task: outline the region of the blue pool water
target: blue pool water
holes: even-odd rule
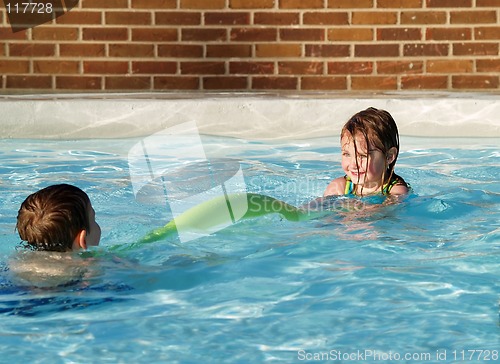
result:
[[[62,141],[2,140],[0,151],[0,231],[2,242],[0,246],[0,351],[5,362],[83,363],[94,362],[188,363],[331,362],[499,362],[500,336],[499,311],[500,237],[500,147],[499,139],[436,139],[402,138],[402,150],[395,170],[412,185],[413,194],[399,204],[383,205],[376,199],[362,200],[363,208],[348,212],[334,212],[310,221],[290,222],[275,214],[238,222],[224,229],[185,243],[173,238],[129,250],[111,251],[111,246],[128,246],[153,228],[161,226],[173,217],[162,201],[145,204],[134,197],[127,157],[130,149],[139,139]],[[94,275],[75,284],[51,289],[24,288],[12,282],[8,264],[19,240],[14,230],[18,206],[28,194],[44,186],[63,182],[74,183],[88,192],[103,232],[98,257],[92,261]],[[230,158],[241,166],[247,191],[267,194],[298,206],[320,195],[332,178],[342,175],[338,140],[330,138],[268,143],[203,136],[201,141],[211,158]],[[183,168],[182,178],[190,179],[190,168]]]

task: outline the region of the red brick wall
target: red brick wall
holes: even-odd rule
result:
[[[225,91],[388,91],[395,90],[498,91],[500,84],[500,0],[80,0],[72,10],[52,21],[13,34],[5,6],[6,0],[0,0],[0,92],[141,91],[167,90],[172,91],[210,90]]]

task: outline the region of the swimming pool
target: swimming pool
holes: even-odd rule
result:
[[[297,362],[325,360],[336,362],[417,362],[498,361],[499,337],[499,205],[500,201],[499,137],[493,138],[431,138],[404,136],[396,171],[412,184],[414,194],[398,205],[381,205],[379,200],[363,200],[365,208],[349,212],[335,212],[309,221],[291,222],[274,215],[239,221],[210,235],[184,242],[174,238],[115,253],[110,247],[128,245],[172,218],[172,213],[159,201],[144,203],[135,198],[129,170],[129,151],[143,138],[61,140],[3,139],[1,145],[1,183],[0,225],[3,243],[0,248],[2,266],[0,308],[2,318],[0,347],[5,360],[39,362],[261,362],[268,361]],[[6,264],[18,241],[14,230],[16,211],[26,195],[45,185],[62,182],[74,183],[88,192],[103,231],[94,277],[74,285],[47,290],[33,290],[11,284]],[[199,138],[207,154],[216,161],[222,158],[239,162],[247,191],[270,195],[297,206],[321,194],[330,179],[341,174],[338,136],[333,136],[262,141],[258,139],[203,135]],[[217,164],[217,173],[233,175],[234,170],[225,170],[227,164]],[[184,167],[181,178],[197,177],[196,172]]]

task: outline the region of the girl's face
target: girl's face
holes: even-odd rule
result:
[[[347,132],[341,138],[342,161],[341,164],[345,173],[352,181],[355,185],[362,186],[362,191],[364,195],[377,192],[381,189],[383,174],[391,160],[388,161],[385,154],[371,145],[367,145],[364,137],[359,134],[353,138],[351,134]],[[355,150],[354,141],[357,145]],[[360,193],[360,190],[354,192]]]

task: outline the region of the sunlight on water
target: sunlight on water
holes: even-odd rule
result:
[[[414,192],[398,204],[384,205],[379,197],[358,201],[338,199],[332,203],[363,208],[339,209],[309,221],[293,222],[275,214],[239,221],[213,233],[185,243],[174,237],[130,250],[111,251],[114,246],[129,246],[151,230],[168,222],[173,217],[162,188],[150,187],[159,195],[147,201],[137,201],[132,188],[126,155],[137,139],[64,141],[4,140],[0,149],[0,185],[4,193],[0,196],[1,270],[0,312],[2,316],[0,348],[5,360],[35,362],[45,361],[62,362],[225,362],[304,361],[320,357],[339,362],[339,353],[363,352],[429,354],[433,362],[438,362],[438,354],[446,353],[448,362],[461,361],[455,356],[463,350],[482,350],[492,358],[498,358],[499,322],[500,163],[497,139],[461,140],[402,138],[402,150],[395,170],[411,184]],[[37,289],[14,285],[8,263],[19,241],[14,228],[18,207],[27,195],[46,185],[63,182],[76,184],[90,194],[103,235],[97,257],[92,259],[92,274],[76,283],[49,289]],[[316,139],[291,143],[269,143],[202,136],[205,149],[221,179],[234,174],[234,166],[240,165],[248,192],[265,194],[298,206],[320,196],[331,179],[342,175],[337,140]],[[174,174],[192,182],[178,187],[178,192],[195,191],[200,178],[188,163],[177,168]]]

